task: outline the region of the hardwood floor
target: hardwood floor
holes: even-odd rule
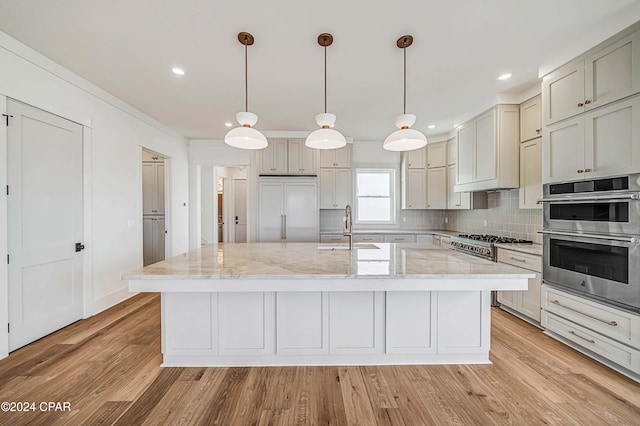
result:
[[[548,424],[640,425],[640,385],[544,335],[541,331],[498,309],[493,310],[491,365],[322,367],[183,368],[160,368],[160,306],[158,294],[142,294],[89,319],[81,321],[16,351],[0,362],[0,402],[36,402],[36,410],[25,412],[0,412],[0,425],[106,425],[211,424],[228,425],[330,424],[344,425],[503,424],[529,425]],[[40,402],[70,402],[71,412],[40,411]]]

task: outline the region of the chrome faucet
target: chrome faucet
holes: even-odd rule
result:
[[[345,229],[343,233],[344,236],[348,236],[349,238],[349,250],[353,250],[353,243],[352,220],[352,214],[351,207],[348,203],[345,208]]]

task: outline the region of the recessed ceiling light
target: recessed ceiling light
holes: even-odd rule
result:
[[[174,67],[173,69],[172,67],[172,72],[177,75],[184,75],[185,73],[185,71],[184,70],[180,68]]]
[[[234,125],[230,122],[226,122],[223,124],[227,127],[231,127]]]
[[[427,126],[429,127],[427,128],[432,129],[436,127],[436,125],[434,124],[432,124]]]
[[[506,73],[501,75],[496,79],[501,80],[506,80],[512,77],[512,74],[510,73]]]

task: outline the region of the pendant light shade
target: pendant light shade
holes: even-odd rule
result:
[[[333,35],[326,33],[318,35],[318,44],[324,48],[324,113],[316,115],[316,122],[321,128],[311,133],[306,139],[305,146],[316,149],[334,149],[346,146],[346,138],[339,132],[331,128],[335,124],[336,118],[335,114],[327,113],[326,77],[327,73],[326,60],[326,47],[331,45],[333,41]]]
[[[403,79],[404,85],[404,101],[403,114],[396,117],[395,125],[400,129],[390,134],[385,140],[383,144],[383,148],[390,151],[409,151],[422,148],[427,145],[427,140],[424,134],[417,130],[409,128],[415,124],[416,119],[415,115],[406,113],[406,48],[412,44],[414,38],[410,35],[401,36],[397,41],[397,47],[403,49],[404,61],[404,75]]]
[[[225,136],[224,140],[227,145],[237,148],[252,150],[262,149],[268,146],[268,142],[265,136],[257,130],[252,128],[256,123],[258,119],[257,115],[248,111],[248,78],[247,55],[247,47],[255,42],[252,35],[246,32],[242,32],[238,34],[238,41],[245,46],[245,111],[236,113],[236,119],[241,126],[230,130]]]

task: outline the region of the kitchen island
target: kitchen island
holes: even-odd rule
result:
[[[526,290],[531,273],[513,266],[495,263],[450,250],[417,244],[356,244],[351,252],[344,247],[312,243],[269,243],[220,244],[206,246],[123,275],[131,292],[161,292],[163,366],[406,364],[489,363],[490,333],[490,290]]]

